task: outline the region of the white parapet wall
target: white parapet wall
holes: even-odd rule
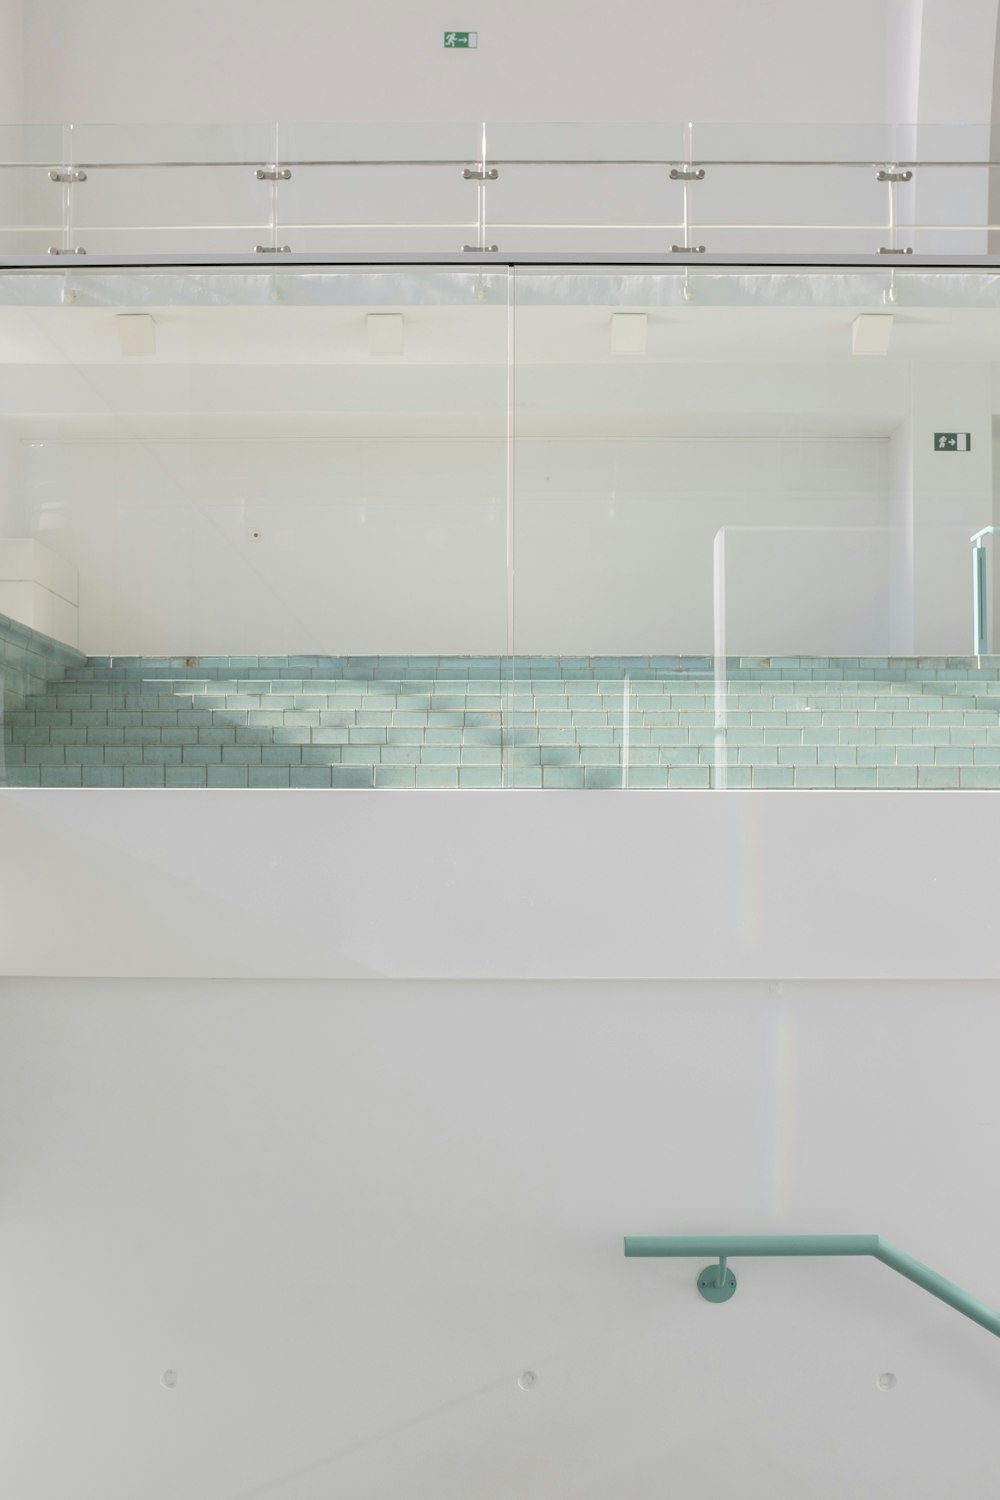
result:
[[[997,977],[995,849],[1000,831],[1000,796],[994,791],[633,791],[600,795],[573,791],[59,790],[0,791],[0,975],[91,976],[492,979],[570,978],[811,979],[981,979]]]
[[[79,641],[78,618],[78,574],[73,564],[33,539],[17,538],[0,538],[0,613],[63,644],[76,647]]]

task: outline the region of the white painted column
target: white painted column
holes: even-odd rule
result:
[[[910,415],[893,436],[891,447],[891,521],[893,528],[891,637],[893,653],[921,655],[968,655],[972,652],[971,534],[993,520],[991,372],[987,365],[942,363],[913,365]],[[935,432],[970,433],[970,451],[935,450]]]

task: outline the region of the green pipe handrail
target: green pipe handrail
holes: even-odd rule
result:
[[[718,1258],[718,1265],[705,1268],[698,1276],[697,1285],[702,1296],[713,1302],[727,1301],[736,1291],[736,1279],[726,1262],[734,1256],[872,1256],[1000,1338],[1000,1314],[920,1262],[876,1235],[716,1235],[712,1236],[628,1236],[624,1241],[625,1257]]]

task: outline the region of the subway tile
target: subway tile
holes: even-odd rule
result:
[[[65,763],[92,767],[105,765],[105,758],[104,747],[82,745],[66,746],[65,753]]]
[[[251,745],[225,745],[221,747],[221,756],[217,753],[214,757],[215,762],[221,759],[222,764],[229,765],[260,765],[262,761],[262,747]],[[185,759],[189,758],[185,746]]]
[[[623,783],[621,767],[590,765],[584,767],[584,787],[590,789],[622,789]]]
[[[375,745],[355,745],[339,747],[339,763],[346,765],[372,765],[380,763],[383,748],[389,748]],[[456,763],[459,753],[459,747],[454,747],[454,755]]]
[[[939,766],[972,766],[974,762],[975,751],[969,747],[957,747],[949,745],[938,748],[935,752],[935,763]]]
[[[961,784],[960,778],[961,772],[958,766],[928,766],[920,765],[918,769],[918,784],[919,788],[936,789],[957,789]],[[967,776],[972,768],[965,768],[965,773]]]
[[[302,747],[298,746],[278,745],[280,746],[263,746],[261,756],[263,765],[277,765],[290,767],[302,764]]]
[[[876,773],[878,789],[915,789],[918,785],[918,767],[911,767],[897,766],[892,767],[884,766],[878,768]]]
[[[77,787],[82,786],[82,766],[49,766],[41,768],[41,784],[50,787]]]
[[[122,769],[123,785],[127,787],[164,787],[166,783],[166,767],[161,765],[148,765],[126,764]]]
[[[461,765],[459,769],[458,776],[459,787],[486,789],[500,788],[502,784],[502,772],[499,765],[494,767]]]
[[[449,767],[436,765],[417,765],[415,769],[415,783],[417,788],[435,789],[456,788],[458,783],[458,766]]]
[[[542,765],[543,787],[565,789],[583,789],[585,784],[585,774],[583,766],[575,766],[551,764]]]
[[[309,766],[340,764],[343,746],[302,746],[302,765]]]
[[[782,767],[754,766],[752,770],[752,787],[763,789],[784,789],[793,787],[795,771],[793,767]]]
[[[960,786],[964,788],[995,790],[1000,789],[1000,766],[977,766],[972,768],[966,767],[960,768]]]
[[[794,786],[798,788],[818,790],[826,790],[835,788],[836,767],[816,766],[796,766],[794,773]]]
[[[242,789],[248,786],[248,768],[244,766],[230,765],[218,765],[206,767],[206,785],[211,788],[232,789]]]
[[[36,765],[8,765],[4,776],[0,778],[0,785],[6,785],[12,787],[22,787],[39,786],[41,779],[41,768]]]
[[[275,745],[306,745],[310,743],[324,743],[315,737],[324,733],[323,728],[313,729],[298,727],[289,728],[283,727],[272,729],[272,740]],[[249,739],[241,740],[237,731],[237,743],[250,743]],[[343,731],[344,740],[338,742],[346,742],[346,731]]]
[[[268,766],[247,766],[248,784],[249,788],[275,788],[290,787],[290,767]]]
[[[25,764],[45,767],[64,766],[66,762],[65,746],[27,745],[25,749]]]
[[[412,766],[398,765],[379,765],[374,768],[374,784],[376,788],[395,789],[409,789],[415,786],[416,768]]]
[[[122,787],[124,783],[124,767],[88,766],[82,766],[82,772],[81,783],[83,787],[100,788]]]

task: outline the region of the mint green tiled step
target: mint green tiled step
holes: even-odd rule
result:
[[[44,692],[28,693],[4,723],[6,781],[16,785],[276,787],[535,787],[596,789],[682,787],[849,788],[1000,787],[1000,663],[991,658],[978,669],[970,661],[831,661],[808,659],[728,662],[724,682],[715,678],[704,658],[554,659],[500,664],[480,659],[203,659],[189,665],[181,661],[71,662]]]

